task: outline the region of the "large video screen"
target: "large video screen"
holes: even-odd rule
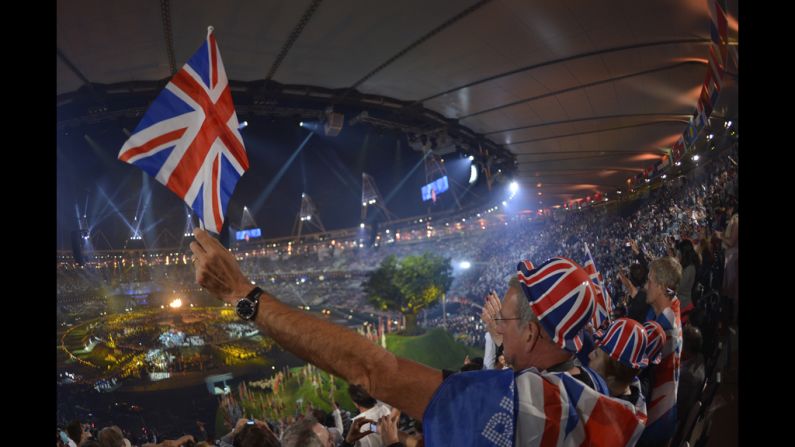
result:
[[[447,176],[444,176],[426,185],[421,188],[422,199],[423,201],[432,200],[433,196],[432,191],[437,195],[444,192],[448,189],[448,180]]]
[[[251,238],[256,238],[261,237],[261,229],[257,228],[252,228],[254,229],[242,230],[236,232],[236,240],[247,240]]]

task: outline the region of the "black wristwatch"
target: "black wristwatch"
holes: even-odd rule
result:
[[[259,298],[264,291],[260,287],[255,287],[251,292],[237,302],[236,309],[238,316],[246,320],[251,320],[256,316],[259,302]]]

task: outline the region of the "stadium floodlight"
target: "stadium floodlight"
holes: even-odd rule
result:
[[[679,162],[678,160],[675,164],[675,166],[680,166],[681,164],[680,160]]]
[[[698,161],[700,157],[698,156],[700,155],[694,155],[692,158],[693,161]]]
[[[470,173],[469,184],[472,184],[476,182],[478,178],[478,171],[475,165],[473,164],[474,165],[470,165]]]
[[[463,261],[459,263],[459,267],[462,269],[468,269],[471,267],[471,263],[468,261]]]
[[[512,181],[509,186],[510,190],[512,193],[516,193],[518,191],[519,187],[518,183],[516,181]]]
[[[708,141],[713,139],[714,138],[714,134],[711,133],[707,135],[706,138]]]
[[[474,161],[474,156],[471,155],[468,157],[469,161]]]
[[[304,123],[305,124],[302,120],[300,123],[299,121],[299,126],[302,127],[304,127]]]
[[[360,228],[364,228],[365,226],[365,224],[364,223],[360,223]]]
[[[502,205],[505,206],[507,206],[507,202],[506,201],[502,201]]]
[[[241,130],[246,127],[248,126],[248,125],[247,121],[243,121],[239,126],[238,129]]]

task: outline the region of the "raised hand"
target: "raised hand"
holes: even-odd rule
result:
[[[196,281],[203,287],[220,299],[231,304],[251,291],[254,287],[241,271],[239,265],[231,252],[226,249],[214,238],[204,230],[197,228],[193,230],[196,241],[191,242],[190,247],[193,254],[193,261],[196,273]]]
[[[494,343],[498,346],[502,345],[503,340],[502,335],[497,333],[496,328],[496,322],[494,319],[500,315],[501,307],[501,301],[494,290],[487,295],[481,316],[481,318]]]
[[[380,434],[384,446],[388,446],[397,442],[399,442],[398,429],[398,423],[400,416],[400,410],[393,408],[390,414],[380,418],[378,424],[378,431]]]
[[[375,423],[375,421],[364,418],[354,419],[349,429],[348,433],[346,437],[346,442],[350,444],[354,444],[355,443],[364,437],[375,432],[368,428],[366,431],[362,432],[361,429],[363,425],[368,424]]]

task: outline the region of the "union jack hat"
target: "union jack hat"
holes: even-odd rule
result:
[[[647,340],[645,327],[638,322],[628,318],[619,318],[609,325],[605,331],[597,331],[594,336],[595,344],[604,351],[613,359],[624,365],[634,369],[644,368],[648,366],[647,347]]]
[[[649,321],[643,324],[647,338],[647,354],[649,361],[649,363],[654,365],[659,364],[662,358],[662,348],[666,341],[667,337],[664,329],[660,324],[655,321]]]
[[[546,261],[536,268],[529,260],[521,261],[517,267],[517,277],[532,310],[545,330],[559,347],[573,353],[579,352],[583,344],[579,334],[591,319],[594,309],[596,292],[588,274],[580,265],[570,259],[559,257],[555,257]]]

